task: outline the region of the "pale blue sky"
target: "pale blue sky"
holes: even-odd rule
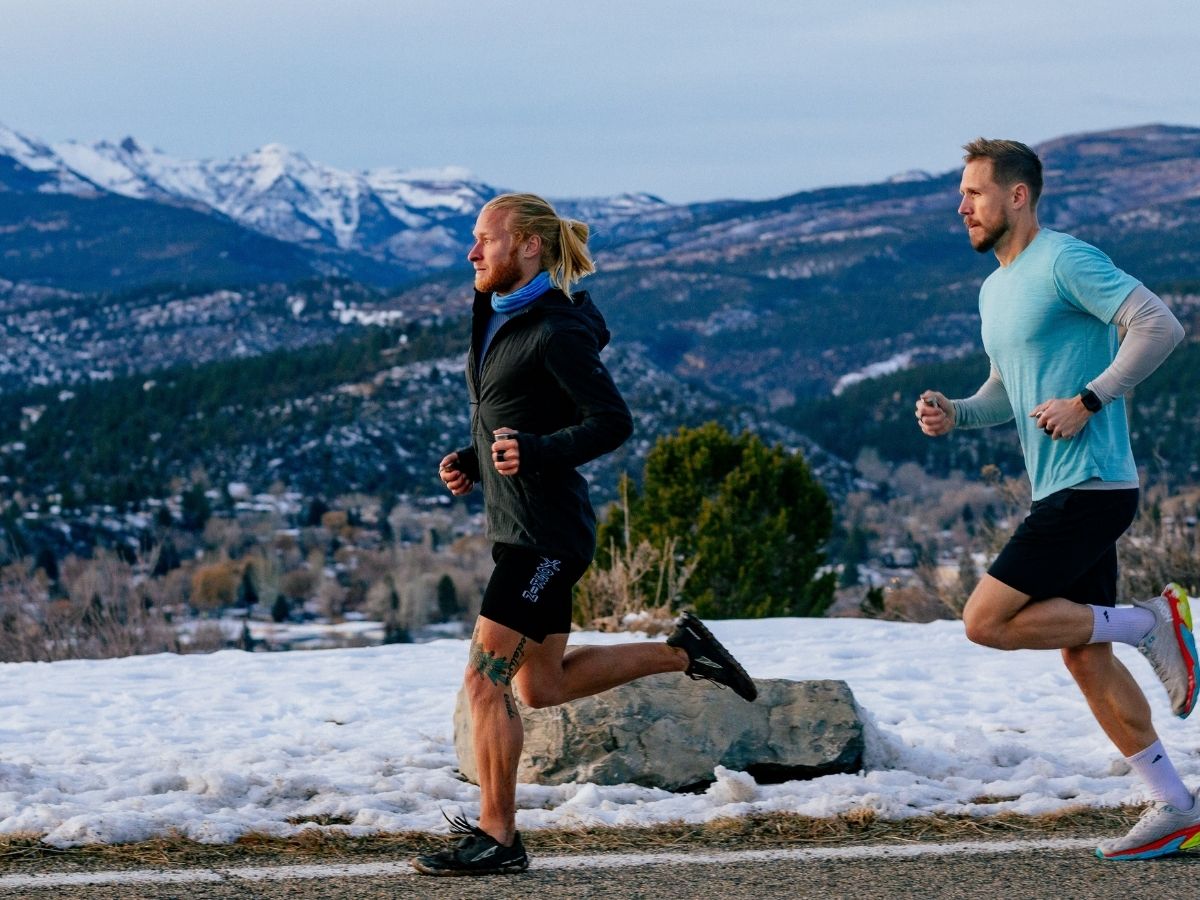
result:
[[[724,197],[772,197],[811,187],[874,181],[913,167],[941,171],[958,165],[960,144],[980,134],[1037,142],[1066,133],[1157,122],[1200,126],[1200,5],[1192,0],[1014,0],[990,5],[936,0],[741,2],[625,0],[523,4],[462,0],[0,0],[0,123],[45,140],[119,138],[128,134],[181,158],[226,157],[275,140],[338,168],[462,165],[492,184],[564,197],[642,189],[677,202]]]

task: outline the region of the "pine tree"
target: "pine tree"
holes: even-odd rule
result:
[[[681,598],[700,615],[714,617],[820,616],[832,601],[835,581],[833,572],[819,573],[825,562],[823,548],[832,530],[832,505],[801,455],[765,445],[759,437],[746,432],[735,437],[714,422],[695,428],[686,428],[660,439],[647,457],[641,491],[625,481],[630,509],[628,539],[635,546],[644,539],[657,548],[674,539],[678,558],[695,562],[695,567]],[[625,547],[626,535],[623,514],[613,509],[598,533],[599,562],[607,565],[608,546]]]
[[[442,621],[450,621],[458,615],[458,595],[453,579],[447,574],[443,574],[437,584],[437,602],[440,616]]]
[[[277,623],[283,623],[289,619],[291,611],[291,603],[289,599],[281,593],[276,598],[272,606],[271,613],[272,620]]]

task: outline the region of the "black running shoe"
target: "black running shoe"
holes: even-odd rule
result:
[[[421,874],[436,876],[467,876],[513,874],[524,872],[530,864],[519,834],[515,836],[512,846],[506,848],[485,832],[469,823],[465,818],[459,816],[450,820],[452,833],[466,834],[452,848],[416,857],[410,863]]]
[[[689,612],[684,612],[677,621],[675,627],[666,642],[670,646],[684,649],[690,661],[685,674],[695,680],[709,680],[721,686],[727,686],[745,700],[752,701],[757,697],[757,688],[744,669],[707,629],[699,619]]]

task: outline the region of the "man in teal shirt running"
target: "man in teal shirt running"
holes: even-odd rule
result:
[[[1200,694],[1200,671],[1188,597],[1181,587],[1171,583],[1159,597],[1116,606],[1117,564],[1116,543],[1136,514],[1139,485],[1128,432],[1124,395],[1157,368],[1182,338],[1183,329],[1161,300],[1092,245],[1039,226],[1036,206],[1042,189],[1042,165],[1036,154],[1021,142],[979,139],[967,145],[959,209],[971,243],[978,252],[993,251],[1001,267],[984,280],[979,299],[983,344],[991,363],[989,377],[972,398],[950,400],[938,391],[925,391],[915,406],[920,429],[929,436],[943,435],[956,427],[984,427],[1015,419],[1032,490],[1032,509],[968,599],[963,618],[969,640],[998,649],[1059,649],[1100,726],[1147,785],[1154,801],[1127,835],[1102,843],[1095,852],[1105,859],[1143,859],[1200,847],[1200,800],[1183,784],[1153,727],[1149,704],[1133,677],[1112,652],[1112,641],[1134,645],[1146,656],[1166,688],[1175,715],[1188,717]],[[1128,329],[1118,345],[1117,326]]]

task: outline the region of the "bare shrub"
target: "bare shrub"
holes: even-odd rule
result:
[[[885,590],[883,596],[883,610],[877,617],[885,620],[923,623],[944,619],[961,618],[966,598],[956,580],[952,581],[943,578],[935,566],[928,564],[923,564],[916,569],[916,580],[912,584]]]
[[[677,541],[670,538],[663,547],[655,547],[645,540],[635,547],[619,549],[613,544],[610,548],[611,565],[606,568],[593,565],[577,585],[573,603],[573,621],[583,627],[603,631],[619,631],[628,628],[627,621],[636,616],[638,630],[659,631],[668,627],[683,589],[696,566],[696,558],[681,563],[676,554]]]
[[[218,552],[233,553],[242,541],[244,536],[242,526],[237,520],[212,517],[206,522],[203,532],[203,542],[210,551]]]
[[[229,642],[221,625],[214,621],[203,621],[196,624],[195,628],[191,629],[180,645],[179,649],[181,653],[198,654],[215,652],[225,648]]]
[[[993,560],[1003,548],[1015,530],[1018,520],[1026,516],[1031,504],[1031,487],[1027,478],[1004,478],[996,466],[989,465],[980,470],[984,480],[995,489],[999,514],[993,519],[982,523],[980,533],[987,560]]]
[[[65,593],[51,595],[46,580],[37,574],[30,575],[28,561],[0,569],[0,661],[50,661],[68,659],[98,659],[177,650],[180,645],[161,608],[154,606],[137,586],[130,566],[109,553],[98,551],[96,557],[88,561],[69,556],[62,565],[61,580]]]
[[[1174,581],[1182,585],[1193,595],[1200,591],[1200,532],[1189,513],[1194,506],[1194,497],[1165,497],[1159,492],[1151,492],[1125,538],[1118,543],[1120,566],[1119,597],[1126,602],[1134,598],[1143,599],[1157,595],[1167,583]]]
[[[331,622],[342,622],[345,611],[348,591],[334,579],[323,579],[317,590],[316,599],[321,615]]]
[[[209,611],[217,610],[233,604],[237,597],[238,586],[242,576],[242,565],[229,560],[223,560],[211,564],[199,566],[192,575],[191,604],[198,609]]]
[[[314,595],[321,579],[321,574],[306,568],[300,568],[284,573],[280,579],[280,593],[289,598],[301,600],[307,600]]]
[[[348,515],[346,511],[342,510],[330,510],[323,513],[320,517],[320,522],[321,526],[332,532],[336,532],[347,526],[348,522]]]

